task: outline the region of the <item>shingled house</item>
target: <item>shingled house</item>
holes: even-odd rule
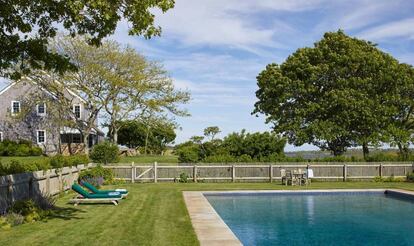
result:
[[[0,141],[7,139],[16,141],[22,139],[31,141],[42,148],[46,154],[62,153],[64,154],[81,152],[85,149],[82,133],[72,125],[64,126],[60,121],[56,120],[56,114],[52,117],[47,106],[57,102],[50,93],[41,88],[33,82],[22,81],[12,83],[0,91]],[[73,115],[78,123],[83,121],[89,113],[85,101],[75,93],[67,89],[63,95],[69,98],[72,105],[67,110],[71,110],[70,114]],[[104,133],[97,128],[97,121],[91,132],[87,137],[88,143],[86,147],[90,148],[104,138]]]

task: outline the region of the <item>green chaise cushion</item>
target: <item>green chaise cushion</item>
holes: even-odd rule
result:
[[[77,184],[73,184],[72,187],[73,190],[84,197],[85,198],[93,199],[96,198],[122,198],[122,197],[121,193],[117,192],[111,192],[100,194],[91,194],[84,190],[81,186]]]
[[[84,187],[85,187],[91,191],[92,193],[97,194],[104,194],[112,192],[118,192],[122,194],[127,194],[128,192],[128,191],[124,189],[108,190],[100,190],[96,188],[96,187],[89,183],[85,181],[82,182],[82,183]]]

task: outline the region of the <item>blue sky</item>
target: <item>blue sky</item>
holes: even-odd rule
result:
[[[414,64],[414,1],[382,0],[284,0],[176,0],[176,7],[165,14],[161,14],[156,9],[157,22],[163,29],[162,37],[147,40],[127,35],[128,23],[122,21],[112,38],[124,44],[128,44],[150,59],[161,62],[169,72],[178,88],[190,90],[193,99],[186,107],[193,116],[177,120],[183,130],[178,132],[177,142],[182,142],[194,135],[201,135],[204,128],[208,126],[219,126],[222,131],[221,137],[233,131],[239,131],[244,128],[250,131],[262,131],[271,129],[269,125],[265,125],[262,117],[257,118],[251,114],[255,100],[256,76],[268,64],[273,62],[281,63],[293,52],[299,48],[312,45],[322,37],[323,33],[343,29],[347,34],[375,42],[382,50],[391,54],[402,62]],[[286,146],[286,151],[316,149],[315,147],[306,145],[301,147]]]

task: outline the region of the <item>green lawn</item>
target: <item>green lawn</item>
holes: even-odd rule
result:
[[[293,189],[276,183],[213,183],[185,184],[159,183],[157,184],[135,184],[121,185],[131,190],[128,199],[122,201],[119,206],[107,205],[82,205],[75,207],[66,203],[73,194],[67,194],[58,200],[58,205],[61,210],[59,216],[50,219],[46,222],[36,222],[32,224],[25,224],[0,233],[0,245],[198,245],[198,243],[183,201],[182,191],[189,190],[229,190],[252,189]],[[400,188],[414,190],[414,183],[385,183],[363,182],[313,182],[310,189],[327,188]]]

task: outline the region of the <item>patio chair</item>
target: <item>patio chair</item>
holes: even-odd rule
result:
[[[284,170],[286,169],[282,169],[280,170],[282,179],[282,185],[285,184],[286,186],[290,183],[292,186],[293,184],[293,179],[292,172],[290,171]]]
[[[111,192],[104,194],[91,194],[84,190],[81,186],[77,184],[73,184],[72,186],[72,190],[79,194],[79,195],[69,201],[69,202],[74,204],[76,206],[81,203],[113,203],[114,205],[118,205],[119,201],[119,200],[123,199],[121,193],[117,192]]]
[[[126,189],[122,189],[108,190],[100,190],[98,189],[93,185],[88,182],[84,181],[82,181],[81,184],[94,194],[105,194],[113,192],[119,192],[122,196],[122,198],[126,198],[129,193]]]

